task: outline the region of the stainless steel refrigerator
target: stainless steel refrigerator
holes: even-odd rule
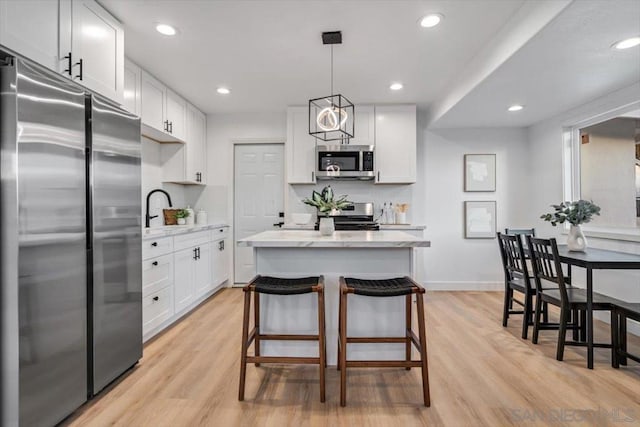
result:
[[[1,425],[50,426],[59,422],[138,361],[142,354],[141,265],[141,178],[140,119],[117,105],[32,62],[5,54],[0,69],[0,200],[1,350],[2,354]]]

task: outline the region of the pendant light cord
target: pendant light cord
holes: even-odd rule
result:
[[[331,58],[330,62],[331,66],[331,70],[330,77],[331,75],[330,84],[330,93],[333,98],[334,93],[333,92],[333,45],[330,46],[331,50]]]

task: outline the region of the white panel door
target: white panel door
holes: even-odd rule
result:
[[[0,44],[5,46],[28,58],[58,72],[59,59],[58,54],[58,45],[59,41],[58,22],[59,4],[57,0],[0,0]]]
[[[176,314],[188,306],[193,300],[195,296],[194,284],[195,254],[194,248],[189,248],[174,253],[174,290],[175,312]]]
[[[234,246],[235,250],[234,265],[236,283],[247,283],[255,274],[255,262],[252,248],[238,247],[236,243],[238,240],[263,231],[275,229],[274,224],[280,222],[279,213],[284,211],[284,166],[283,162],[284,150],[282,144],[249,144],[245,145],[235,145],[235,185],[234,204],[235,220],[234,224],[235,236]]]
[[[168,120],[169,133],[176,138],[185,141],[186,137],[185,133],[186,107],[186,101],[178,95],[170,90],[166,90],[166,120]]]
[[[194,263],[195,296],[200,297],[213,288],[213,278],[211,272],[212,268],[211,244],[209,243],[198,246],[198,258]]]
[[[137,115],[140,115],[141,81],[141,69],[136,65],[127,60],[125,62],[124,86],[123,101],[123,106],[129,111]]]
[[[187,103],[187,136],[186,145],[187,151],[186,174],[185,179],[195,181],[199,183],[206,184],[206,173],[205,169],[206,159],[206,118],[204,114],[191,105]]]
[[[82,66],[75,67],[74,75],[80,76],[81,83],[87,87],[109,98],[122,103],[124,87],[124,30],[121,24],[104,9],[93,0],[77,0],[73,2],[72,37],[72,50],[75,61],[82,61]]]
[[[308,134],[308,107],[289,107],[287,110],[287,139],[286,143],[287,157],[287,182],[291,184],[312,184],[316,181],[315,177],[316,139]]]
[[[415,105],[387,105],[375,107],[375,131],[376,143],[374,159],[376,171],[376,184],[408,184],[416,182],[417,130]]]
[[[165,105],[166,87],[160,82],[147,73],[142,70],[141,77],[141,119],[144,124],[152,127],[159,131],[165,132],[166,128],[165,121]]]

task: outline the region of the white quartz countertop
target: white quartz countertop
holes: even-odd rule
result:
[[[401,224],[380,224],[380,230],[425,230],[427,226],[423,225]],[[283,230],[314,230],[314,224],[305,224],[285,223],[282,227]]]
[[[299,230],[280,230],[278,231],[267,231],[253,235],[238,241],[238,246],[249,247],[321,247],[328,248],[332,247],[339,248],[395,248],[418,247],[430,247],[430,241],[416,237],[402,231],[391,230],[369,231],[336,231],[330,236],[322,236],[319,231]]]
[[[177,235],[207,230],[217,228],[230,226],[226,221],[214,221],[204,225],[176,225],[157,227],[143,229],[142,236],[143,240],[146,239]]]

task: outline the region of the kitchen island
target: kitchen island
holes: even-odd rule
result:
[[[416,261],[414,252],[417,247],[429,247],[431,242],[402,231],[389,230],[381,231],[336,231],[330,236],[322,236],[318,231],[296,230],[280,230],[263,232],[238,241],[238,246],[254,247],[257,274],[282,277],[296,277],[323,275],[325,279],[327,354],[328,363],[335,366],[337,358],[337,347],[339,276],[366,278],[388,278],[414,275]],[[376,298],[361,296],[349,296],[348,326],[349,336],[404,336],[405,300],[403,296],[388,298]],[[311,334],[317,332],[317,298],[315,294],[284,296],[262,294],[261,299],[261,333]],[[361,344],[349,346],[349,359],[404,359],[404,344]],[[275,355],[311,357],[317,355],[317,344],[312,342],[276,341],[263,341],[261,345],[262,355]]]

